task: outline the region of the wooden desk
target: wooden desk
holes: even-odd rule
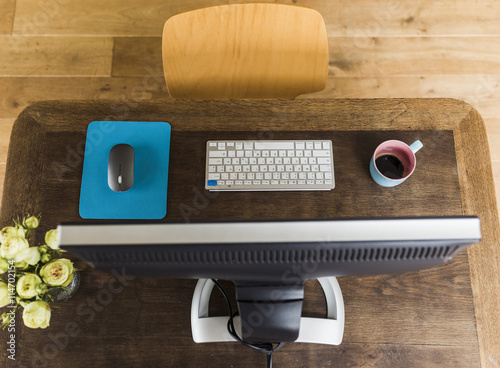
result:
[[[444,266],[415,273],[366,277],[346,277],[339,280],[344,296],[346,315],[344,342],[339,346],[288,344],[275,355],[275,367],[498,367],[500,363],[500,319],[497,307],[500,303],[500,266],[498,221],[488,147],[483,122],[477,112],[466,103],[450,99],[379,99],[371,100],[225,101],[169,101],[136,103],[132,101],[41,102],[30,106],[20,115],[14,126],[9,153],[1,215],[1,226],[9,224],[12,217],[29,213],[43,214],[41,231],[36,233],[37,241],[42,241],[43,232],[63,221],[79,221],[78,205],[86,127],[93,120],[167,121],[172,125],[172,135],[167,216],[165,220],[361,217],[372,216],[479,215],[482,225],[483,241]],[[24,327],[18,312],[17,353],[15,363],[7,359],[5,349],[1,353],[3,366],[98,367],[265,367],[265,356],[235,343],[195,344],[191,338],[189,316],[194,280],[129,279],[93,270],[81,263],[76,263],[82,270],[82,284],[76,296],[53,311],[50,328],[43,330],[31,330]],[[337,188],[330,192],[247,192],[210,194],[204,191],[204,146],[206,140],[226,137],[275,139],[307,137],[333,139]],[[411,178],[397,188],[381,188],[369,176],[368,161],[375,147],[382,141],[392,137],[410,143],[419,138],[425,146],[418,154],[417,169]],[[311,281],[306,286],[305,316],[321,316],[326,312],[319,285]],[[218,295],[213,295],[213,313],[226,313],[223,302]],[[0,332],[0,342],[7,339],[7,332]],[[69,337],[65,328],[73,329]]]

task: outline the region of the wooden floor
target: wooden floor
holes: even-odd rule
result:
[[[409,1],[387,0],[328,0],[281,1],[316,8],[324,17],[329,38],[330,56],[330,74],[327,87],[323,92],[299,98],[452,97],[466,100],[478,109],[486,122],[498,199],[500,194],[500,2],[496,0],[417,0]],[[161,68],[161,34],[164,21],[173,14],[199,7],[236,1],[208,0],[151,0],[146,2],[135,0],[90,0],[83,2],[64,0],[0,0],[0,198],[2,192],[10,130],[17,115],[31,102],[50,99],[119,99],[140,100],[168,98]],[[493,366],[500,366],[500,362],[492,362]]]

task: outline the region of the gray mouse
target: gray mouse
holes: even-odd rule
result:
[[[134,180],[134,166],[135,152],[132,146],[125,144],[120,144],[113,146],[110,152],[108,162],[108,184],[111,189],[116,192],[124,192],[129,190],[133,186]]]

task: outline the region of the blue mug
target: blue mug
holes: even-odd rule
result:
[[[389,140],[380,144],[375,151],[370,162],[370,173],[374,181],[378,184],[385,187],[394,187],[404,182],[413,172],[416,166],[416,160],[415,153],[423,147],[423,144],[418,140],[413,143],[409,146],[405,143],[397,140]],[[378,167],[376,161],[383,156],[387,157],[392,156],[391,160],[397,163],[399,171],[397,177],[388,177],[388,172],[383,170],[385,175],[380,171],[381,167]],[[381,161],[379,161],[379,166],[381,166]]]

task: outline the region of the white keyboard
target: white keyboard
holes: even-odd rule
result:
[[[332,142],[327,140],[241,140],[239,141],[208,141],[207,144],[205,189],[212,191],[259,191],[282,190],[330,190],[335,187]]]

